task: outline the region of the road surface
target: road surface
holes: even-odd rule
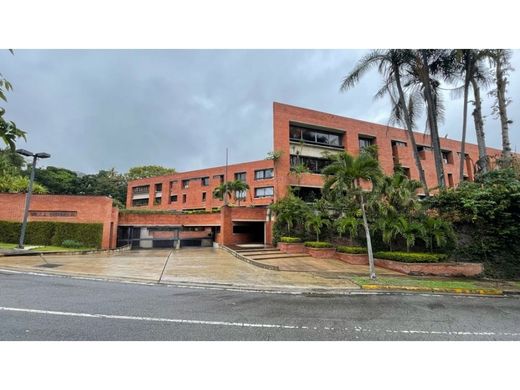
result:
[[[520,297],[476,297],[418,294],[384,294],[333,296],[242,291],[222,288],[170,285],[148,285],[0,272],[0,340],[520,340]]]

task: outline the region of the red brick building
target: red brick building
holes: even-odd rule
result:
[[[385,173],[391,175],[396,165],[401,166],[410,178],[418,180],[419,176],[406,130],[278,103],[273,103],[273,151],[282,152],[278,160],[262,160],[166,175],[129,182],[126,206],[127,210],[118,214],[107,205],[98,213],[82,212],[90,207],[89,197],[72,197],[68,198],[47,196],[36,197],[31,209],[56,210],[66,209],[77,210],[77,218],[89,214],[89,220],[102,220],[106,227],[103,242],[104,247],[114,247],[114,226],[118,226],[118,244],[130,243],[140,247],[182,245],[210,245],[214,242],[229,245],[250,242],[271,243],[271,217],[266,206],[286,195],[289,187],[300,187],[299,195],[303,197],[318,196],[323,183],[323,176],[318,173],[328,162],[326,154],[345,151],[356,156],[364,146],[377,145],[379,161]],[[458,141],[442,138],[440,142],[443,153],[446,186],[455,187],[459,181],[460,145]],[[428,186],[432,188],[437,187],[437,182],[430,136],[417,132],[415,136]],[[213,196],[213,190],[221,183],[236,179],[246,182],[250,189],[231,198],[229,207],[223,206],[223,202]],[[466,143],[465,170],[465,180],[473,180],[478,153],[476,145]],[[297,176],[291,172],[291,167],[301,163],[311,171]],[[0,219],[21,220],[21,210],[17,211],[15,216],[4,210],[0,214]],[[500,150],[488,147],[488,155],[493,156],[500,154]]]

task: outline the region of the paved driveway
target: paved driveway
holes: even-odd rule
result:
[[[355,289],[359,287],[345,277],[332,278],[315,272],[289,272],[266,270],[241,261],[223,250],[211,248],[186,248],[177,251],[163,250],[142,250],[122,252],[111,255],[102,254],[94,255],[60,255],[0,257],[0,268],[81,276],[88,276],[111,279],[126,279],[150,282],[175,283],[211,283],[256,288],[314,289],[318,288],[335,289]]]

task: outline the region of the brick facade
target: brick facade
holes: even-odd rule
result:
[[[30,211],[28,221],[49,221],[79,223],[103,223],[102,249],[116,248],[116,238],[118,222],[118,209],[113,207],[111,198],[104,196],[47,195],[33,195],[31,199]],[[0,220],[18,222],[22,222],[25,205],[26,194],[12,194],[0,193]]]

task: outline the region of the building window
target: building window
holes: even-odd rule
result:
[[[183,194],[182,197],[182,203],[186,203],[187,199],[187,195],[185,194]]]
[[[246,172],[238,172],[236,173],[235,174],[235,180],[239,180],[243,182],[246,182]]]
[[[154,205],[160,205],[162,201],[162,197],[160,196],[156,196],[154,199]]]
[[[452,188],[454,187],[453,176],[451,173],[448,173],[448,185],[451,189]]]
[[[404,175],[409,179],[411,179],[410,168],[404,167],[400,168],[402,169]]]
[[[177,202],[178,198],[178,196],[176,195],[171,195],[170,198],[170,203],[174,203]]]
[[[145,194],[149,193],[149,185],[143,185],[145,186],[141,186],[133,187],[132,190],[133,194]]]
[[[189,188],[189,181],[191,180],[187,179],[186,180],[182,180],[182,188],[185,189]]]
[[[407,143],[402,141],[394,140],[392,140],[391,142],[392,148],[393,146],[400,147],[406,147],[407,145]]]
[[[202,202],[205,202],[206,200],[206,192],[202,192]]]
[[[261,198],[268,197],[272,197],[274,193],[273,187],[258,187],[260,188],[255,188],[255,198]]]
[[[417,149],[419,156],[421,160],[425,160],[426,158],[426,152],[433,150],[431,148],[431,147],[421,145],[417,145]]]
[[[204,186],[209,186],[209,177],[205,177],[201,178],[201,185]]]
[[[296,125],[290,124],[289,136],[290,140],[294,141],[301,142],[324,145],[328,146],[337,147],[342,147],[342,135],[335,132],[330,132],[322,130],[318,130]]]
[[[235,191],[235,199],[238,200],[245,200],[246,198],[246,191],[244,190],[240,191]]]
[[[132,200],[132,207],[137,207],[148,206],[149,202],[149,199],[145,198],[146,199],[136,199]]]
[[[214,179],[218,179],[220,183],[220,184],[224,183],[224,175],[214,175],[213,177]]]
[[[451,151],[447,151],[443,150],[442,152],[441,150],[443,162],[446,164],[453,164],[453,154]]]
[[[369,147],[375,144],[375,138],[371,137],[364,137],[360,136],[359,139],[359,150],[361,151],[368,147]]]
[[[158,183],[156,184],[155,185],[155,192],[162,192],[162,183]]]
[[[255,173],[255,180],[257,180],[268,179],[273,178],[273,169],[265,169],[261,170],[256,170]]]
[[[332,162],[327,159],[316,158],[303,156],[291,155],[290,158],[290,164],[292,168],[301,164],[305,165],[310,172],[315,173],[321,173],[322,170]]]

